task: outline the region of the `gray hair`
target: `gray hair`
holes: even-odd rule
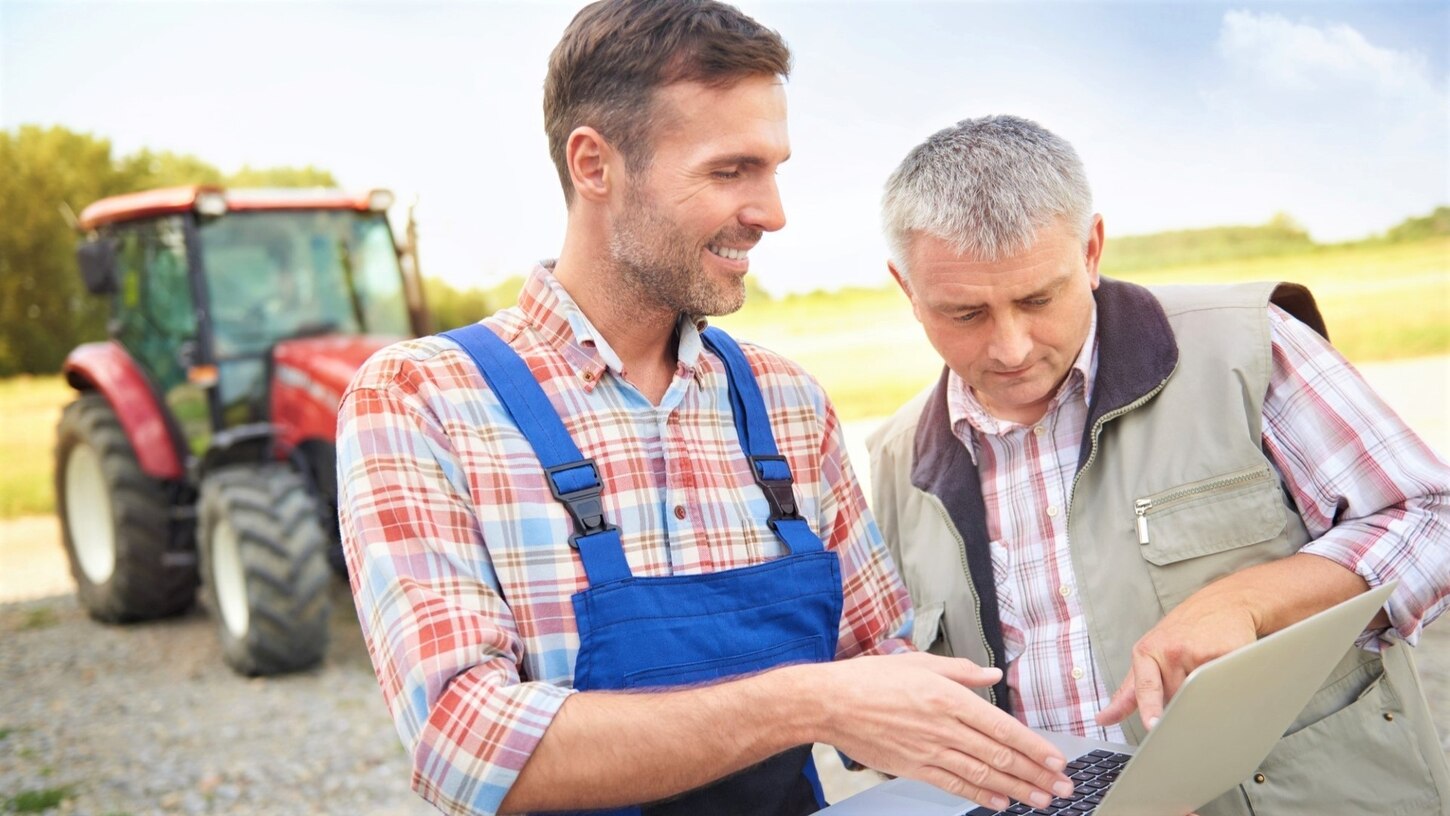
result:
[[[905,274],[911,239],[920,232],[951,243],[958,252],[979,261],[995,261],[1030,249],[1039,228],[1060,218],[1080,225],[1084,245],[1088,241],[1093,217],[1091,193],[1083,165],[1071,144],[1030,120],[1011,116],[990,116],[963,120],[932,135],[905,157],[886,183],[882,201],[883,227],[892,257],[899,271]]]

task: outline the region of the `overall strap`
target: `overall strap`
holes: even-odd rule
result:
[[[719,328],[709,327],[700,334],[704,343],[725,362],[732,412],[742,448],[750,462],[752,474],[770,506],[768,525],[790,552],[795,554],[823,551],[825,547],[798,512],[793,489],[793,477],[786,459],[778,453],[761,392],[748,362],[736,341]]]
[[[551,493],[566,507],[574,522],[576,532],[569,539],[569,544],[578,550],[591,586],[632,576],[623,553],[619,530],[604,519],[601,496],[602,484],[595,460],[583,457],[550,401],[522,358],[500,337],[482,324],[474,324],[441,333],[459,345],[474,361],[490,387],[543,465]]]

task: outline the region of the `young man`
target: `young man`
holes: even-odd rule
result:
[[[1029,725],[1114,741],[1139,741],[1190,672],[1203,663],[1385,581],[1400,581],[1390,602],[1250,781],[1201,810],[1207,814],[1448,812],[1450,781],[1408,648],[1450,601],[1450,470],[1378,398],[1312,327],[1324,328],[1306,289],[1269,284],[1146,289],[1098,276],[1105,231],[1073,147],[1034,123],[1009,116],[960,121],[913,149],[888,181],[883,204],[892,271],[946,367],[938,384],[879,429],[870,441],[876,514],[918,609],[916,644],[1006,670],[991,698]]]
[[[837,419],[820,388],[794,364],[706,329],[703,317],[740,308],[751,247],[785,223],[773,173],[789,156],[783,84],[790,56],[779,37],[729,6],[700,1],[628,0],[593,4],[578,14],[552,55],[545,91],[545,126],[568,206],[568,227],[559,259],[534,269],[516,307],[459,331],[394,346],[366,364],[343,400],[338,444],[341,525],[359,614],[384,695],[415,765],[414,788],[450,814],[595,809],[654,814],[809,814],[822,804],[808,752],[812,742],[832,743],[862,763],[978,797],[1044,802],[1070,788],[1061,754],[971,691],[1000,677],[963,660],[908,653],[910,607],[847,463]]]

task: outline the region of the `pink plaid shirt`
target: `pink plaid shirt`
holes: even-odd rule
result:
[[[1421,628],[1450,606],[1450,469],[1395,415],[1341,356],[1312,330],[1275,307],[1270,307],[1273,368],[1263,411],[1263,448],[1286,484],[1313,539],[1302,551],[1326,557],[1358,573],[1373,587],[1393,578],[1402,582],[1387,606],[1393,633],[1415,644]],[[952,374],[947,388],[952,429],[979,467],[1005,648],[1006,678],[1015,715],[1031,726],[1122,742],[1120,727],[1097,727],[1093,716],[1108,704],[1111,692],[1097,671],[1073,574],[1067,537],[1066,512],[1098,361],[1095,313],[1088,340],[1042,419],[1030,427],[992,417],[961,380]]]
[[[579,639],[570,597],[588,586],[581,562],[566,542],[573,529],[565,510],[550,494],[538,461],[464,352],[442,338],[429,337],[394,345],[368,360],[344,397],[339,418],[338,453],[341,528],[360,620],[386,703],[414,763],[413,787],[425,798],[448,813],[494,813],[571,689]],[[626,380],[617,357],[549,271],[540,266],[527,281],[517,305],[485,320],[525,358],[584,455],[595,458],[602,474],[605,517],[620,528],[626,560],[635,576],[708,573],[753,565],[783,554],[781,545],[765,524],[765,502],[754,482],[732,422],[723,363],[703,349],[698,323],[680,321],[676,377],[659,405],[652,405]],[[796,365],[748,343],[742,346],[762,389],[779,450],[791,463],[800,512],[841,561],[844,602],[837,657],[905,651],[912,621],[907,591],[897,576],[848,463],[837,418],[820,387]]]

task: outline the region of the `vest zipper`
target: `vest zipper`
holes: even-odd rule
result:
[[[1144,546],[1150,543],[1148,527],[1147,513],[1151,510],[1175,503],[1184,499],[1220,489],[1263,479],[1269,472],[1268,468],[1259,468],[1250,471],[1220,478],[1206,483],[1178,489],[1159,496],[1135,500],[1135,513],[1139,543]]]
[[[950,518],[940,500],[936,499],[933,503],[947,528],[957,540],[960,563],[977,612],[976,621],[980,641],[983,645],[988,659],[988,667],[996,666],[995,654],[987,637],[982,619],[982,603],[972,578],[968,564],[965,541],[954,521]],[[995,686],[987,687],[988,700],[992,705],[997,706]]]

